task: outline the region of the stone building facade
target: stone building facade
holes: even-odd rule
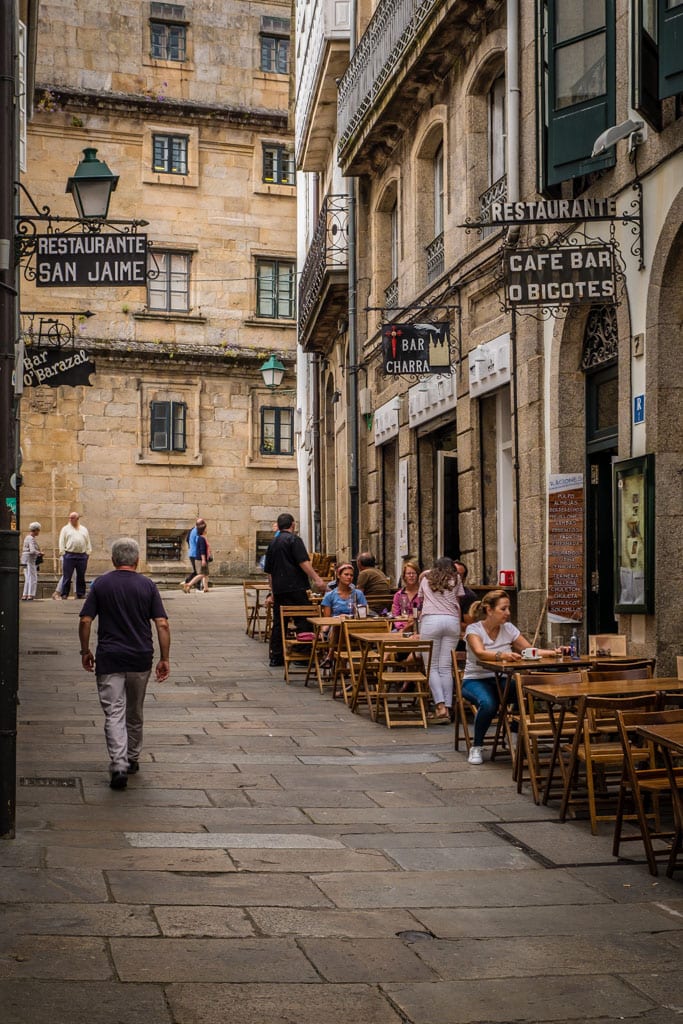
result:
[[[318,408],[303,413],[319,426],[319,446],[304,468],[310,482],[318,475],[322,545],[347,555],[368,545],[394,577],[409,554],[426,566],[439,554],[459,555],[469,564],[471,581],[496,586],[502,570],[514,573],[519,625],[527,635],[564,639],[575,624],[584,635],[625,632],[631,653],[656,656],[658,671],[671,672],[683,639],[674,601],[681,575],[681,390],[674,360],[681,341],[681,288],[683,144],[681,40],[683,6],[669,3],[588,3],[442,0],[420,5],[381,0],[375,5],[360,3],[348,32],[349,64],[339,79],[336,118],[330,129],[325,93],[333,33],[326,33],[313,103],[297,102],[296,140],[328,138],[327,150],[296,144],[311,209],[320,208],[320,183],[340,174],[352,209],[347,276],[331,290],[336,268],[330,263],[298,307],[313,311],[299,329],[303,361],[317,382]],[[450,330],[450,373],[387,374],[381,358],[389,331],[445,322]],[[581,275],[568,273],[562,303],[553,300],[558,280],[541,272],[536,254],[560,250],[559,265],[583,245],[609,252],[608,284],[576,287]],[[334,459],[341,449],[343,474],[356,462],[359,492],[355,524],[351,488],[336,491],[346,510],[326,544],[325,502],[335,485]],[[573,490],[571,532],[548,513],[557,490]],[[504,268],[527,250],[533,254],[516,281],[527,303],[506,286]],[[315,254],[314,217],[299,217],[300,257]],[[315,4],[324,26],[334,25],[334,2]],[[302,488],[302,506],[315,509],[316,488]],[[347,313],[338,314],[342,286],[346,285]],[[564,609],[562,592],[572,592],[572,611]]]
[[[123,533],[140,541],[144,569],[158,577],[186,570],[185,535],[199,513],[206,518],[216,573],[235,577],[254,572],[276,516],[283,508],[298,513],[296,451],[298,424],[293,393],[296,335],[295,305],[296,199],[292,134],[288,127],[290,5],[270,2],[158,3],[66,4],[41,2],[37,54],[35,115],[29,128],[24,183],[39,206],[48,203],[53,214],[73,217],[73,207],[63,188],[87,146],[120,178],[108,212],[111,220],[147,220],[150,277],[126,287],[39,287],[25,276],[21,283],[22,330],[28,359],[46,349],[83,350],[96,366],[89,385],[25,387],[21,405],[22,468],[21,521],[40,520],[47,569],[57,571],[57,532],[75,507],[93,537],[92,573],[106,569],[110,542]],[[274,354],[288,371],[279,393],[264,387],[259,366]],[[22,195],[22,213],[33,213]]]

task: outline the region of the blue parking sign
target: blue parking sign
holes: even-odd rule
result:
[[[645,418],[645,394],[634,396],[633,405],[633,420],[634,424],[643,423]]]

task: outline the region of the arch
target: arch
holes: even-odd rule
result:
[[[655,453],[656,498],[655,503],[655,595],[656,620],[648,620],[648,628],[656,630],[656,641],[658,674],[671,674],[676,666],[675,655],[680,653],[680,623],[679,598],[683,576],[683,400],[683,383],[680,370],[680,351],[683,332],[683,293],[680,288],[683,272],[683,188],[678,193],[663,218],[662,228],[654,253],[648,291],[645,348],[646,370],[646,451]]]
[[[445,218],[448,193],[448,148],[446,138],[445,106],[441,105],[431,110],[412,146],[411,158],[413,209],[409,212],[414,224],[412,232],[415,242],[414,287],[417,292],[436,278],[428,270],[428,246],[438,244],[439,258],[436,267],[436,276],[443,272],[443,244],[445,236]]]

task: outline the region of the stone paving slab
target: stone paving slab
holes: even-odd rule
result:
[[[110,871],[107,876],[114,899],[118,902],[149,905],[162,904],[201,906],[273,906],[322,907],[331,905],[331,901],[308,879],[299,875],[279,874],[273,878],[266,874],[245,875],[237,873],[223,875],[187,876],[162,872],[132,872]]]
[[[405,1024],[405,1020],[375,986],[326,984],[317,986],[307,985],[171,985],[166,992],[174,1024],[275,1024],[319,1024],[326,1021],[334,1021],[345,1024]]]
[[[379,851],[369,851],[361,853],[348,850],[337,851],[325,850],[282,850],[232,849],[231,854],[238,871],[286,872],[311,874],[333,870],[353,873],[372,871],[396,871],[396,864]]]
[[[398,938],[352,938],[318,938],[300,940],[299,945],[316,969],[325,980],[335,983],[361,983],[418,982],[435,980],[436,974],[411,949]]]
[[[3,903],[46,902],[102,902],[108,899],[106,887],[99,871],[88,869],[65,868],[48,871],[28,868],[0,869],[0,895]]]
[[[608,897],[599,895],[592,887],[574,879],[565,871],[514,871],[508,875],[490,871],[433,872],[404,872],[391,875],[389,879],[381,874],[354,875],[352,888],[343,874],[316,875],[315,881],[320,890],[339,908],[406,907],[475,907],[553,905],[559,907],[565,904],[593,904],[609,902]]]
[[[153,912],[162,935],[171,938],[194,937],[234,938],[255,935],[255,928],[243,909],[216,907],[167,907],[157,906]],[[272,934],[263,929],[259,929],[262,934]]]
[[[236,870],[235,864],[229,855],[221,850],[153,850],[147,849],[109,850],[105,848],[92,849],[69,847],[58,847],[50,845],[46,850],[45,863],[48,868],[76,867],[80,865],[91,868],[105,869],[134,870],[216,872],[228,872]]]
[[[320,983],[320,976],[293,940],[286,938],[260,938],[243,937],[238,939],[173,939],[169,938],[137,939],[117,938],[110,941],[112,957],[119,977],[125,982],[232,982]]]
[[[47,979],[80,981],[99,980],[110,980],[113,976],[105,941],[100,938],[91,938],[49,935],[1,935],[0,940],[0,980],[23,979]]]
[[[500,938],[489,937],[484,941],[471,938],[414,942],[411,946],[429,966],[445,980],[456,977],[460,979],[535,978],[555,975],[561,963],[564,977],[571,974],[584,975],[598,971],[602,974],[621,974],[627,977],[633,972],[643,970],[654,961],[662,972],[671,972],[680,965],[680,957],[667,936],[661,938],[642,932],[609,935],[603,932],[589,936],[573,935],[551,936],[526,936],[524,943],[520,943],[518,937]]]
[[[617,902],[644,902],[655,899],[659,901],[679,898],[681,893],[681,883],[675,879],[667,879],[662,873],[656,878],[650,875],[644,865],[634,865],[618,862],[613,862],[605,866],[588,866],[563,869],[573,878],[593,888],[596,895]]]
[[[422,848],[414,850],[402,848],[396,849],[389,846],[384,850],[399,866],[409,871],[476,870],[528,870],[537,868],[536,862],[524,853],[504,843],[481,846],[465,846],[446,848]]]
[[[307,812],[312,821],[323,824],[333,823],[339,825],[352,823],[373,824],[397,824],[405,822],[406,813],[404,808],[376,808],[358,808],[347,809],[341,808],[308,808]],[[446,824],[451,823],[493,821],[497,820],[496,816],[480,807],[447,807],[439,805],[432,807],[413,807],[410,814],[411,820],[418,823],[427,823],[440,822]]]
[[[445,849],[451,847],[475,847],[503,845],[503,840],[482,827],[479,823],[465,823],[456,830],[445,832],[411,832],[399,833],[394,832],[345,834],[344,843],[351,848],[368,849],[372,848],[387,851],[391,850],[396,851],[403,850],[418,851],[422,849]]]
[[[29,986],[25,982],[0,981],[0,1002],[3,1024],[105,1024],[175,1024],[161,988],[148,985],[122,985],[116,982],[78,982],[33,980]]]
[[[298,835],[267,833],[260,832],[256,833],[149,833],[139,832],[137,833],[124,833],[128,841],[134,847],[178,848],[206,849],[210,848],[259,849],[292,849],[313,850],[320,849],[340,851],[345,847],[339,840],[303,834]]]
[[[653,1006],[652,1000],[636,995],[629,985],[608,975],[593,974],[588,976],[529,978],[516,982],[510,979],[447,981],[436,984],[427,983],[383,986],[383,990],[409,1021],[421,1024],[515,1024],[519,1022],[537,1022],[567,1024],[571,1021],[597,1022],[611,1015],[623,1020],[640,1019],[639,1015]]]
[[[602,903],[597,914],[591,904],[576,906],[566,905],[559,909],[553,906],[477,908],[459,907],[456,914],[452,909],[436,908],[418,908],[411,911],[424,928],[441,938],[472,938],[544,936],[587,935],[617,933],[658,933],[668,930],[674,931],[683,929],[683,917],[672,916],[655,904],[606,904]]]
[[[318,910],[264,907],[266,908],[250,907],[249,914],[261,932],[266,935],[289,935],[299,938],[310,937],[331,938],[393,938],[400,932],[420,928],[416,917],[404,910],[389,910],[347,911],[332,909]]]
[[[80,904],[75,902],[67,904],[22,904],[0,908],[0,933],[7,935],[33,935],[48,934],[89,936],[94,935],[108,936],[121,935],[159,935],[160,929],[148,908],[115,904]]]
[[[505,832],[511,836],[520,840],[555,864],[560,865],[589,864],[604,863],[613,864],[612,845],[612,836],[606,833],[593,837],[582,823],[560,821],[517,824],[507,821],[505,825]],[[630,849],[633,854],[637,852],[634,844]]]
[[[288,790],[266,789],[262,791],[256,788],[249,791],[249,797],[255,806],[280,806],[289,807],[294,806],[302,809],[328,807],[374,808],[378,805],[367,795],[358,791],[347,792],[342,789],[331,792],[327,789],[311,789]],[[210,799],[219,806],[226,806],[222,801],[226,798],[223,794],[209,790]]]

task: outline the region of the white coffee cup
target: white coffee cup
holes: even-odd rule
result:
[[[521,657],[526,660],[535,660],[541,657],[540,656],[538,649],[534,647],[528,647],[530,648],[523,649],[521,653]]]

